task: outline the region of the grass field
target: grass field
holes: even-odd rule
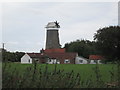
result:
[[[120,68],[119,65],[115,64],[35,64],[29,64],[11,63],[3,63],[2,66],[2,76],[3,74],[2,80],[2,84],[4,88],[101,88],[105,87],[104,88],[108,87],[106,83],[116,82],[116,81],[118,82],[116,86],[113,87],[119,87],[120,75],[119,77],[120,72],[118,68]]]
[[[94,64],[57,64],[57,68],[55,69],[60,70],[64,70],[64,73],[71,72],[73,70],[75,74],[79,73],[81,77],[82,80],[86,80],[90,78],[94,80],[96,78],[96,74],[95,71],[96,65]],[[110,72],[114,73],[114,77],[112,75],[112,79],[113,78],[116,78],[117,70],[117,65],[113,64],[99,64],[98,66],[100,71],[99,74],[101,75],[101,79],[106,82],[110,82],[111,78],[111,74]],[[12,72],[15,68],[19,73],[19,74],[23,74],[26,68],[29,67],[34,67],[34,65],[32,64],[27,64],[13,63],[9,63],[6,68],[8,72]],[[43,71],[45,70],[46,64],[37,64],[37,68],[42,70]],[[50,64],[46,66],[48,66],[48,71],[54,71],[55,67],[55,66],[54,64]],[[3,66],[4,68],[4,63]],[[28,71],[29,73],[29,70]]]

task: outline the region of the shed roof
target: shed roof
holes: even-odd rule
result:
[[[90,55],[89,58],[91,60],[103,60],[104,59],[103,56],[99,55]]]
[[[60,60],[63,59],[68,59],[72,60],[75,59],[75,58],[77,54],[78,53],[26,53],[32,58],[37,58],[46,57],[46,56],[50,58],[55,58]]]
[[[39,58],[44,56],[40,53],[26,53],[32,58]]]
[[[78,53],[46,53],[44,54],[50,58],[63,59],[71,59],[71,60],[75,58],[77,54]]]

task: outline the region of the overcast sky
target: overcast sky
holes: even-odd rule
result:
[[[23,3],[3,3],[2,6],[2,42],[5,42],[5,48],[10,51],[16,51],[35,52],[39,52],[41,48],[45,48],[46,35],[46,31],[45,26],[49,22],[55,21],[57,20],[60,24],[61,27],[59,31],[60,43],[63,47],[65,43],[66,43],[77,40],[78,39],[82,39],[93,40],[94,33],[100,28],[102,28],[106,26],[117,25],[118,23],[118,3],[116,2],[67,2],[43,2],[45,3],[39,2],[35,2],[33,3],[29,2]]]

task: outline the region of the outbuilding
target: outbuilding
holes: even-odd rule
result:
[[[99,55],[91,55],[89,56],[90,64],[102,64],[102,60],[104,60],[103,56]]]
[[[88,64],[90,60],[81,56],[77,56],[75,62],[75,64]]]

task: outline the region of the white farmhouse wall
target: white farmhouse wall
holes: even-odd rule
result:
[[[98,64],[102,64],[100,59],[99,61],[98,59]]]
[[[82,57],[77,56],[75,60],[75,64],[88,64],[88,63],[87,59],[86,59]]]
[[[95,60],[91,60],[90,63],[91,64],[96,64]]]
[[[59,61],[55,59],[49,59],[47,63],[50,64],[60,64],[60,61]]]
[[[31,57],[27,54],[25,54],[21,59],[21,63],[24,64],[28,64],[32,63],[32,58],[29,58]]]
[[[102,60],[92,60],[91,59],[90,64],[97,64],[95,63],[99,64],[102,64],[101,61]]]

